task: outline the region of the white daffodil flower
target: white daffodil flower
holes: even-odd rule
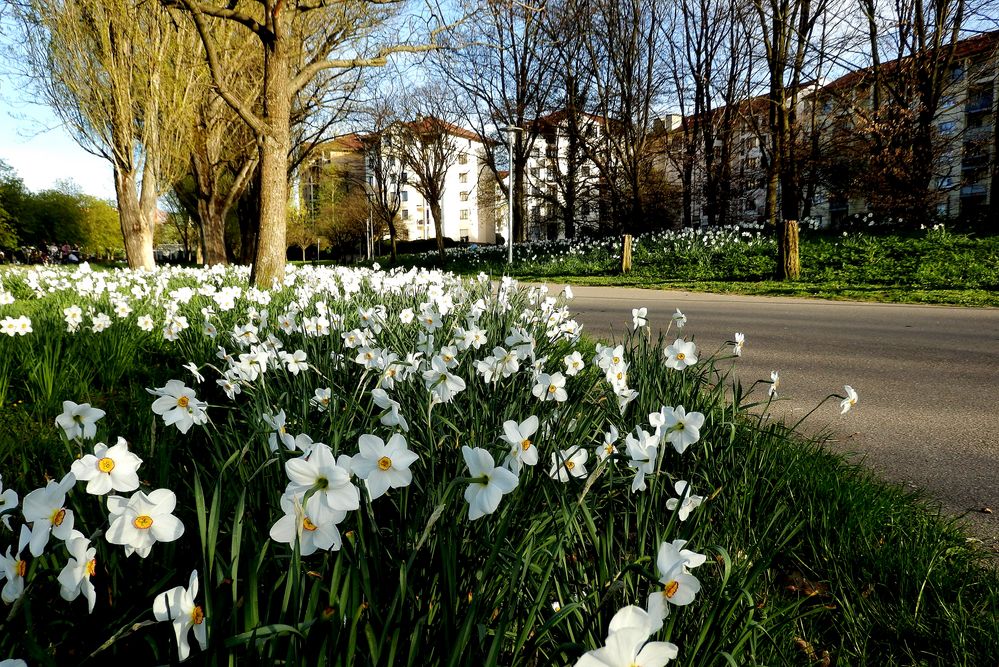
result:
[[[308,355],[302,350],[296,350],[294,353],[280,352],[280,359],[286,366],[287,371],[295,375],[302,371],[308,370],[309,366],[306,360]]]
[[[682,338],[678,338],[664,349],[667,357],[665,365],[669,368],[676,370],[682,370],[697,363],[698,360],[696,346],[693,341],[686,341]]]
[[[640,307],[642,308],[632,309],[632,316],[633,330],[647,326],[647,315],[648,311],[646,307]]]
[[[679,480],[674,484],[674,488],[679,497],[668,499],[666,503],[666,508],[672,512],[678,509],[678,517],[681,522],[686,521],[692,511],[702,504],[704,497],[692,494],[689,483],[684,480]]]
[[[67,438],[71,440],[79,438],[92,439],[96,436],[96,422],[105,415],[105,411],[93,407],[88,403],[78,404],[71,401],[63,401],[63,413],[56,417],[56,424],[64,430]]]
[[[328,551],[338,551],[342,545],[342,538],[337,525],[346,518],[347,512],[329,510],[318,497],[312,496],[303,508],[301,497],[285,494],[280,498],[280,505],[285,514],[272,526],[269,535],[274,541],[294,546],[297,540],[301,556],[308,556],[319,550]]]
[[[776,395],[778,391],[780,384],[780,378],[778,369],[771,372],[771,384],[769,390],[768,395],[772,397]]]
[[[511,492],[519,484],[518,476],[505,468],[495,466],[493,457],[487,450],[480,448],[473,449],[463,445],[462,453],[469,471],[469,477],[476,479],[465,490],[464,497],[469,506],[469,520],[473,521],[485,515],[495,512],[503,495]]]
[[[172,514],[176,506],[176,496],[171,490],[160,488],[147,494],[139,490],[129,498],[118,496],[108,496],[107,505],[110,515],[110,526],[104,535],[110,544],[125,546],[126,557],[136,553],[142,558],[146,558],[155,542],[171,542],[180,538],[185,532],[183,523]]]
[[[672,316],[672,320],[678,330],[683,328],[686,324],[687,320],[686,316],[677,308],[675,312]]]
[[[189,631],[193,628],[195,638],[203,650],[207,647],[207,635],[204,623],[205,617],[202,607],[195,603],[199,588],[198,574],[196,570],[191,573],[188,588],[178,586],[158,595],[154,600],[153,613],[157,621],[168,621],[172,623],[178,648],[178,661],[185,661],[190,656],[190,646],[188,638]]]
[[[182,366],[191,373],[195,380],[199,384],[204,382],[204,376],[200,373],[197,365],[193,362],[189,362]]]
[[[142,461],[138,456],[128,450],[128,444],[123,438],[119,437],[116,444],[110,448],[104,443],[95,444],[94,454],[88,454],[73,462],[71,469],[77,480],[87,482],[86,492],[95,495],[104,495],[113,490],[120,493],[135,491],[139,486],[137,470]]]
[[[424,371],[423,375],[426,387],[431,393],[435,402],[446,403],[451,401],[455,395],[465,389],[466,385],[463,379],[449,372],[445,361],[439,356],[435,356],[431,361],[431,369]]]
[[[12,489],[8,489],[4,490],[2,480],[2,476],[0,476],[0,514],[7,529],[11,530],[9,520],[10,514],[5,514],[17,508],[19,504],[19,495]]]
[[[697,442],[700,438],[700,429],[705,421],[705,417],[702,413],[694,412],[687,414],[683,405],[675,408],[664,406],[661,411],[662,423],[657,429],[668,442],[672,443],[675,450],[681,454],[685,451],[687,447]]]
[[[854,406],[855,406],[858,400],[858,393],[849,385],[845,385],[844,390],[847,396],[840,402],[841,414],[845,414],[847,412]]]
[[[632,493],[646,489],[645,476],[655,472],[659,450],[659,436],[636,427],[636,435],[626,434],[625,443],[627,453],[630,458],[628,467],[635,469],[636,475],[632,485]]]
[[[313,497],[317,497],[328,510],[335,511],[351,511],[359,508],[359,490],[350,480],[350,471],[338,465],[329,446],[322,443],[316,443],[311,452],[306,456],[289,460],[285,464],[286,473],[290,481],[286,489],[286,494],[303,498],[308,492],[313,491]]]
[[[22,525],[18,542],[17,551],[12,555],[9,545],[4,556],[0,557],[0,574],[7,580],[0,594],[0,599],[7,604],[11,604],[22,596],[24,589],[24,580],[27,570],[27,562],[21,558],[21,554],[29,543],[31,539],[31,532],[26,525]]]
[[[412,474],[409,469],[410,465],[419,459],[418,455],[408,449],[405,438],[398,433],[391,436],[387,443],[377,436],[366,434],[360,436],[359,441],[360,452],[352,458],[352,471],[359,478],[364,480],[371,500],[377,499],[386,493],[389,488],[404,488],[412,482]]]
[[[381,424],[388,426],[398,426],[402,431],[407,432],[409,431],[408,423],[403,415],[399,412],[400,404],[394,400],[390,398],[385,390],[380,388],[375,388],[371,393],[373,399],[376,405],[383,410],[379,418]]]
[[[585,466],[588,456],[588,452],[580,446],[579,448],[561,450],[557,453],[552,453],[552,466],[549,472],[549,476],[562,482],[567,482],[571,478],[583,478],[588,474]]]
[[[294,437],[287,432],[286,425],[286,415],[282,408],[275,416],[268,413],[262,413],[261,418],[264,423],[270,427],[271,431],[268,437],[268,442],[271,453],[278,450],[278,439],[288,449],[294,451],[295,447],[295,442]]]
[[[330,388],[315,388],[314,395],[310,400],[310,405],[311,405],[321,412],[325,412],[328,408],[331,401],[332,395]]]
[[[700,583],[688,570],[699,566],[705,562],[705,556],[683,548],[686,544],[686,540],[678,539],[671,543],[663,542],[660,546],[657,558],[657,567],[660,577],[660,581],[664,586],[663,590],[653,592],[648,599],[648,613],[654,624],[653,631],[657,631],[662,627],[662,622],[669,614],[669,604],[684,606],[692,603],[700,589]]]
[[[192,389],[187,387],[179,380],[169,380],[164,387],[151,390],[147,388],[147,392],[159,397],[152,403],[152,411],[162,417],[165,425],[175,425],[181,433],[186,434],[194,424],[202,425],[208,422],[208,416],[206,410],[208,404],[196,398],[196,392]]]
[[[603,444],[598,445],[596,449],[596,456],[599,461],[603,461],[617,452],[617,443],[619,439],[619,432],[615,425],[610,425],[609,431],[604,434],[604,440]]]
[[[604,646],[588,652],[579,658],[574,667],[663,667],[678,655],[678,646],[668,642],[648,642],[657,621],[651,618],[647,612],[636,606],[630,605],[619,610],[612,619],[609,628],[609,632]]]
[[[531,439],[539,428],[539,421],[537,416],[532,415],[518,424],[515,420],[505,421],[503,425],[504,433],[501,437],[510,446],[510,451],[503,463],[515,474],[519,474],[523,465],[534,466],[539,462],[539,452]]]
[[[60,592],[61,597],[67,601],[73,601],[82,593],[88,601],[89,614],[93,612],[96,601],[96,591],[90,579],[96,572],[96,548],[90,546],[90,542],[81,532],[73,530],[71,536],[66,541],[66,545],[71,557],[60,573],[57,579],[61,587]]]
[[[566,367],[566,376],[576,376],[585,366],[582,356],[578,351],[573,351],[571,354],[564,357],[563,361]]]
[[[551,401],[562,402],[566,401],[568,396],[565,388],[566,380],[562,373],[558,372],[551,375],[542,372],[538,377],[532,391],[533,395],[543,401]]]
[[[736,332],[734,335],[733,352],[734,356],[741,356],[743,351],[744,344],[745,338],[744,334],[740,332]]]
[[[22,511],[26,522],[32,523],[31,534],[30,553],[37,558],[43,553],[51,534],[62,540],[66,540],[70,535],[74,526],[74,512],[66,507],[66,494],[76,482],[75,476],[70,471],[60,481],[50,480],[45,487],[33,490],[24,497]]]

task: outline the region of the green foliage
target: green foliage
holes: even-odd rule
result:
[[[505,274],[529,280],[674,288],[752,294],[810,296],[864,300],[999,306],[999,237],[954,233],[939,225],[927,231],[904,233],[879,231],[836,234],[802,231],[800,250],[803,274],[798,282],[774,281],[776,245],[773,239],[758,232],[733,230],[665,232],[637,237],[633,247],[633,273],[620,276],[620,243],[614,239],[541,242],[517,246],[514,266],[505,265],[505,249],[450,250],[448,270],[473,275],[481,271],[495,275]],[[405,265],[430,266],[434,260],[426,255],[401,258]]]
[[[29,192],[12,168],[0,161],[0,248],[13,248],[20,244],[36,246],[46,242],[51,243],[77,245],[90,255],[109,256],[124,250],[117,210],[108,202],[84,194],[71,182],[60,183],[55,188],[36,193]]]
[[[391,394],[409,420],[408,445],[419,457],[410,486],[368,503],[342,523],[343,549],[306,556],[269,538],[292,451],[271,452],[261,413],[286,410],[288,433],[306,433],[340,453],[355,454],[360,434],[390,435],[369,395],[379,376],[347,358],[339,332],[311,338],[270,329],[291,351],[301,347],[313,368],[295,375],[274,367],[230,402],[214,382],[217,344],[233,345],[227,332],[252,318],[247,300],[212,317],[221,338],[202,336],[197,317],[213,300],[197,292],[182,308],[192,323],[173,343],[135,326],[138,314],[163,312],[152,295],[130,301],[134,312],[100,333],[66,331],[61,310],[75,302],[109,314],[114,304],[106,293],[86,302],[67,288],[34,300],[21,272],[1,274],[5,287],[20,299],[0,314],[31,316],[34,334],[0,340],[0,463],[5,487],[29,490],[64,472],[81,448],[58,437],[53,422],[62,400],[87,401],[107,411],[97,437],[106,443],[121,434],[143,460],[142,487],[174,489],[187,534],[175,543],[157,544],[150,559],[129,558],[102,541],[107,519],[102,503],[77,488],[70,497],[78,525],[98,547],[98,609],[86,616],[83,602],[64,603],[52,579],[64,563],[62,546],[31,562],[29,595],[0,619],[0,655],[15,654],[36,664],[116,662],[161,663],[177,659],[169,625],[149,624],[152,598],[199,571],[209,647],[194,659],[204,663],[368,665],[565,665],[604,640],[609,619],[624,604],[641,604],[655,587],[655,554],[660,541],[681,538],[710,559],[694,572],[704,586],[693,605],[673,610],[661,635],[680,645],[679,665],[809,664],[803,644],[841,664],[994,664],[999,658],[999,579],[952,524],[933,515],[919,499],[883,484],[782,425],[761,419],[760,387],[731,386],[731,357],[715,356],[681,373],[663,369],[664,338],[649,339],[643,329],[623,339],[629,384],[640,392],[623,413],[592,359],[593,341],[578,346],[589,367],[567,383],[573,400],[560,404],[535,400],[527,373],[488,386],[470,367],[486,350],[462,352],[457,370],[468,386],[452,403],[430,405],[422,379],[398,384]],[[625,433],[665,405],[683,405],[706,414],[701,441],[679,455],[669,446],[646,491],[633,494],[626,455],[588,462],[589,477],[562,484],[547,477],[551,453],[578,445],[592,452],[611,423]],[[544,456],[494,514],[468,522],[461,445],[487,448],[500,459],[502,422],[534,414],[545,424],[535,439]],[[211,424],[182,435],[151,414],[147,388],[190,377],[180,364],[193,360],[209,378],[195,389],[210,405]],[[343,332],[360,325],[358,309],[384,303],[390,315],[379,343],[401,352],[414,348],[418,329],[399,326],[397,313],[424,300],[419,288],[405,297],[367,282],[346,301],[323,293],[331,316],[343,317]],[[524,291],[514,294],[509,312],[496,307],[489,284],[465,283],[469,303],[480,297],[489,305],[481,320],[492,347],[533,302]],[[665,506],[680,478],[708,499],[685,523]],[[298,300],[310,273],[302,269],[295,286],[270,295],[271,323]],[[533,322],[538,354],[557,366],[571,344],[546,337],[543,322]],[[163,293],[198,285],[188,271],[173,270]],[[332,400],[323,412],[309,404],[316,387],[330,387]],[[465,320],[461,305],[445,319],[440,341]],[[214,285],[241,284],[232,274],[215,276]],[[109,272],[101,278],[126,283],[125,273]]]

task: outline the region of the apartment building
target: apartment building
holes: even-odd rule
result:
[[[528,157],[526,169],[526,184],[527,237],[532,240],[565,238],[569,227],[573,233],[594,231],[599,227],[601,218],[601,180],[597,167],[587,156],[584,143],[596,141],[603,130],[603,119],[587,113],[570,114],[569,110],[561,110],[532,121],[536,137]]]
[[[343,135],[317,148],[316,155],[302,170],[300,189],[304,204],[317,201],[324,191],[324,180],[332,175],[339,180],[341,188],[359,184],[371,197],[384,196],[397,206],[396,224],[402,239],[434,239],[436,233],[430,206],[416,186],[417,181],[412,164],[407,164],[406,151],[402,144],[408,135],[406,131],[428,123],[428,118],[405,125],[397,123],[378,133]],[[433,118],[434,128],[444,128],[446,136],[442,138],[448,153],[441,204],[443,235],[456,241],[494,243],[496,234],[494,178],[485,165],[483,157],[483,141],[478,135],[455,125]],[[319,210],[313,203],[311,210]]]
[[[924,169],[930,174],[929,201],[922,207],[942,219],[981,219],[998,188],[993,186],[998,149],[996,128],[999,94],[999,32],[990,32],[958,42],[933,125],[933,159],[927,164],[908,165],[909,173],[888,174],[884,184],[871,178],[892,170],[896,153],[888,149],[872,163],[871,132],[900,130],[903,116],[916,113],[916,98],[899,101],[900,78],[907,61],[883,62],[880,70],[883,86],[896,94],[885,109],[881,118],[872,118],[872,69],[855,70],[826,83],[810,82],[798,89],[795,132],[799,169],[802,219],[822,228],[851,216],[885,208],[886,199],[906,200],[905,177]],[[667,180],[685,190],[693,224],[761,222],[765,215],[767,149],[769,145],[767,97],[757,97],[695,117],[666,117],[657,124],[657,163],[667,176]],[[913,142],[902,134],[888,139],[895,141],[900,164]],[[709,172],[703,131],[710,122],[713,166]]]

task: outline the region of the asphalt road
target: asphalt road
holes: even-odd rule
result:
[[[829,429],[834,435],[829,447],[856,455],[886,479],[928,492],[948,514],[963,515],[971,532],[992,549],[999,549],[999,310],[720,295],[635,289],[573,286],[576,297],[572,307],[588,334],[607,339],[631,327],[631,308],[647,306],[650,326],[664,328],[677,307],[688,317],[683,334],[694,337],[700,349],[711,353],[737,332],[745,333],[744,354],[735,367],[744,385],[770,377],[771,370],[780,370],[780,396],[787,399],[773,410],[778,415],[798,419],[830,393],[842,393],[843,384],[850,384],[859,392],[859,402],[849,414],[839,415],[839,401],[829,401],[807,420],[807,430]]]

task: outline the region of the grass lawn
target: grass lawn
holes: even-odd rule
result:
[[[637,238],[634,251],[632,273],[620,275],[618,241],[544,242],[518,247],[513,267],[506,265],[503,249],[483,248],[478,251],[450,251],[448,269],[468,276],[483,271],[492,275],[507,274],[528,281],[546,281],[585,285],[608,285],[743,294],[907,303],[946,304],[972,306],[999,306],[999,236],[976,236],[937,229],[911,233],[853,232],[845,236],[803,231],[801,239],[802,279],[785,282],[771,280],[775,269],[776,247],[772,239],[754,233],[725,231],[703,234],[665,232]],[[402,265],[433,265],[434,256],[401,256]]]

